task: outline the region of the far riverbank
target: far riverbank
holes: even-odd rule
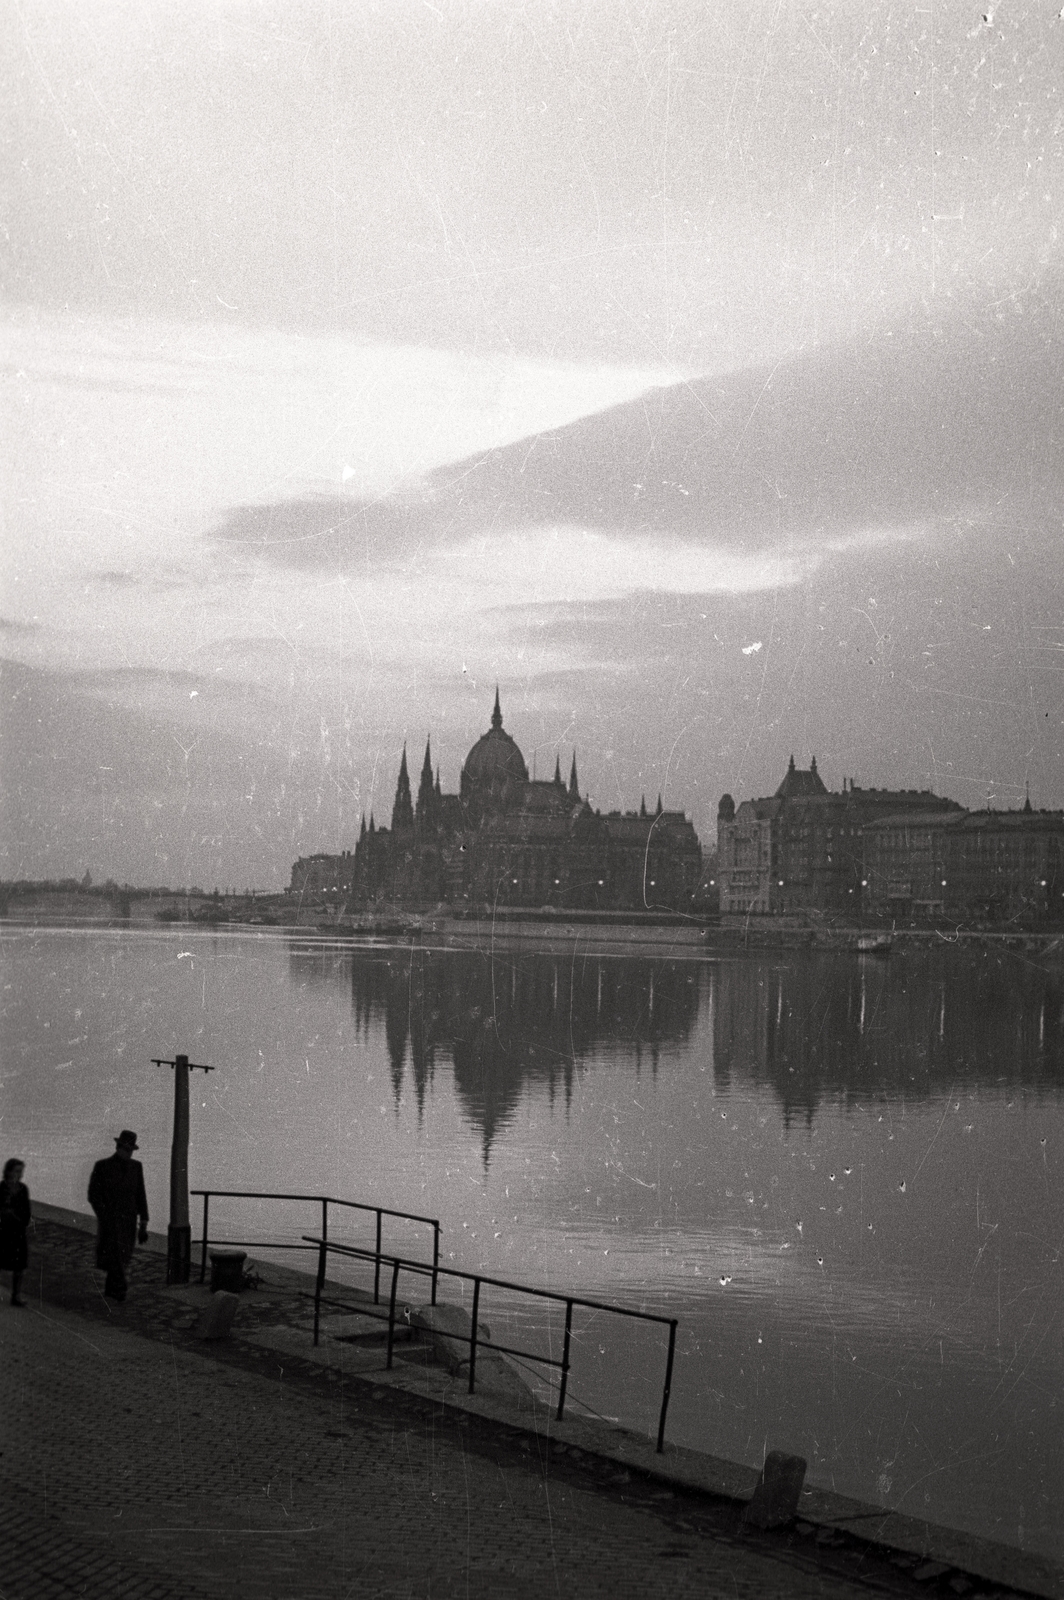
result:
[[[286,893],[205,894],[201,891],[139,890],[123,886],[7,885],[0,896],[0,919],[20,925],[61,926],[184,925],[298,932],[343,939],[440,944],[458,949],[483,947],[486,941],[515,948],[579,944],[601,949],[640,949],[726,956],[746,951],[799,950],[848,951],[873,957],[946,945],[1006,950],[1035,960],[1064,965],[1064,930],[1059,928],[989,927],[939,924],[889,928],[873,923],[836,924],[810,915],[758,916],[601,911],[568,908],[476,907],[435,906],[418,910],[382,905],[352,913],[346,903],[301,903]]]

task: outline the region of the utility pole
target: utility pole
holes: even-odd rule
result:
[[[209,1066],[190,1063],[187,1055],[179,1054],[171,1061],[152,1057],[154,1065],[164,1065],[174,1069],[174,1115],[170,1175],[170,1217],[167,1240],[167,1284],[187,1283],[190,1277],[191,1243],[188,1185],[189,1105],[189,1074],[191,1070],[215,1070]]]

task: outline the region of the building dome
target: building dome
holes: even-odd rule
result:
[[[497,691],[491,727],[474,745],[467,756],[461,775],[461,793],[463,800],[474,799],[484,806],[508,806],[519,798],[524,784],[530,779],[523,755],[513,738],[503,728]]]

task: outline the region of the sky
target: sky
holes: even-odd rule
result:
[[[388,822],[402,747],[419,768],[427,736],[448,792],[499,691],[505,724],[541,777],[577,758],[581,786],[603,811],[657,800],[687,813],[710,848],[720,795],[762,796],[814,755],[827,784],[929,788],[973,805],[1064,807],[1063,270],[1064,23],[1059,5],[667,0],[233,0],[17,0],[3,64],[4,154],[0,876],[280,889],[298,855],[353,848],[363,813]]]

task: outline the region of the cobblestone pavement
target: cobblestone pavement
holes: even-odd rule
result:
[[[174,1310],[145,1279],[160,1269],[142,1257],[128,1304],[113,1308],[97,1294],[89,1240],[53,1226],[35,1233],[36,1292],[26,1311],[0,1305],[0,1403],[4,1423],[0,1461],[0,1600],[66,1600],[67,1596],[274,1600],[338,1600],[346,1596],[481,1600],[552,1596],[788,1600],[845,1600],[872,1592],[923,1593],[881,1559],[867,1568],[860,1548],[820,1552],[792,1536],[743,1536],[734,1507],[715,1506],[632,1478],[540,1457],[533,1441],[407,1404],[363,1381],[343,1382],[293,1363],[283,1353],[197,1346],[159,1320]]]

